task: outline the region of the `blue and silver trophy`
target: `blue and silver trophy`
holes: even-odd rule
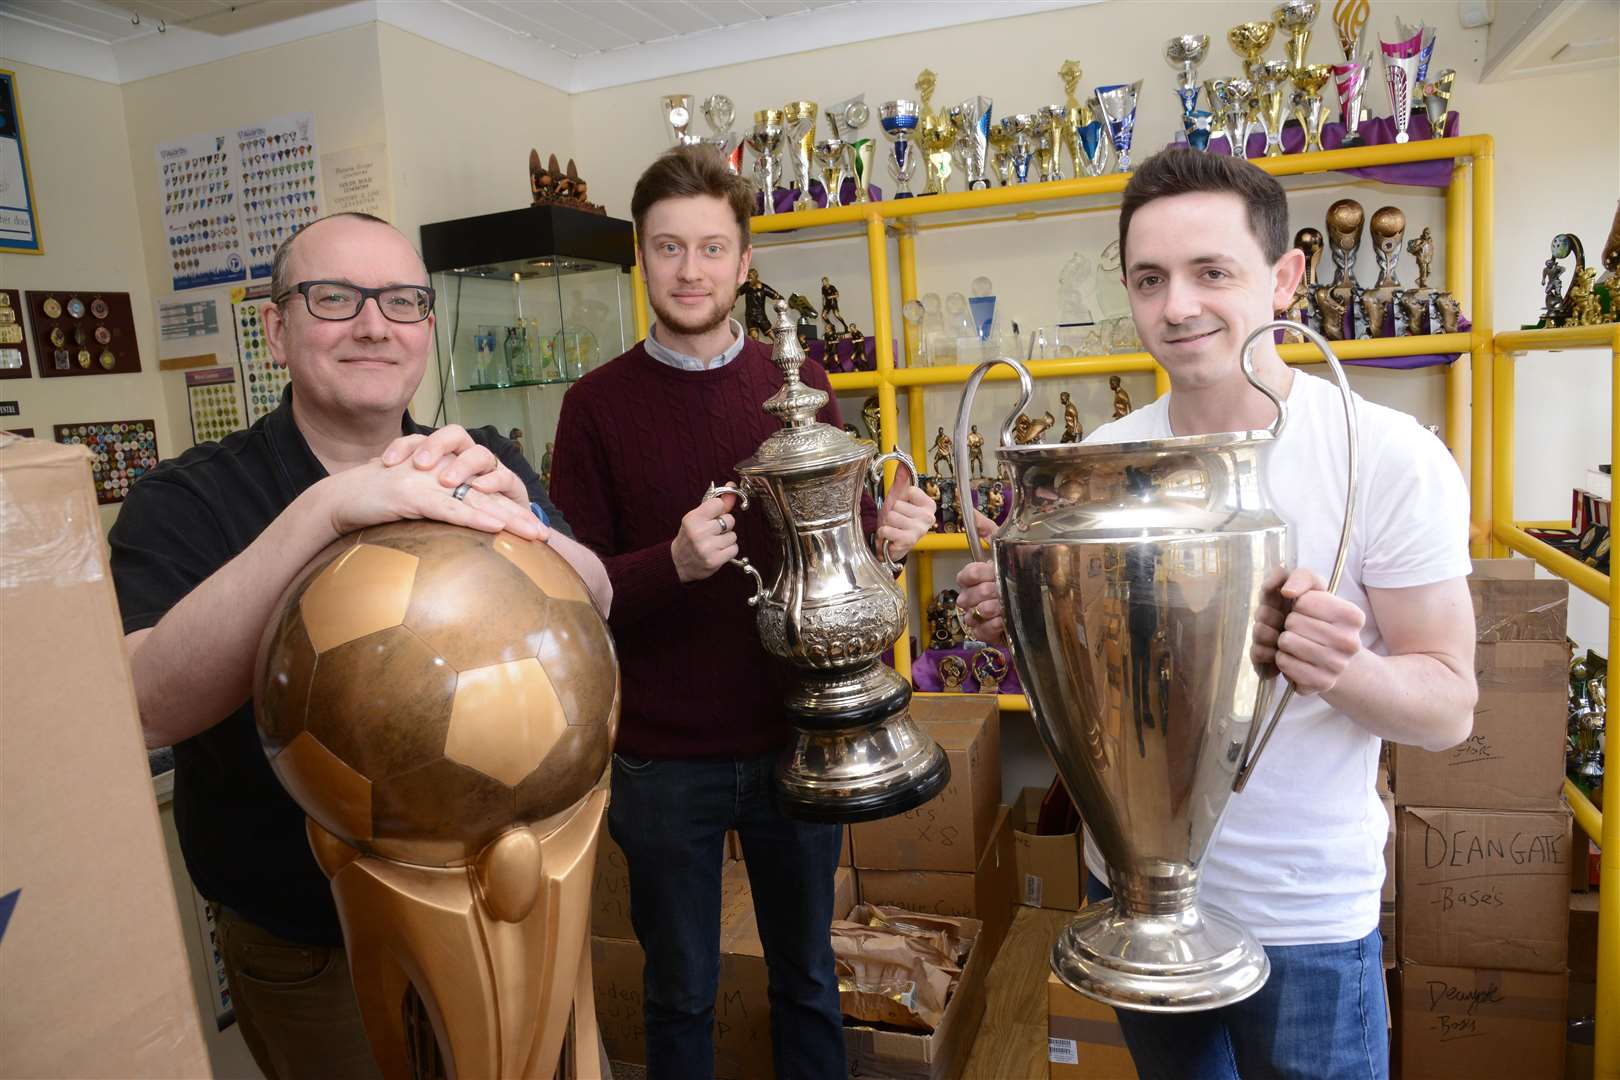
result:
[[[880,108],[880,123],[885,135],[894,147],[889,167],[897,187],[895,198],[913,197],[913,193],[909,190],[909,182],[915,171],[916,165],[912,136],[919,124],[919,105],[913,101],[902,99],[885,102]]]
[[[1142,82],[1139,80],[1130,84],[1116,84],[1095,88],[1094,95],[1115,153],[1114,172],[1128,172],[1130,168],[1130,154],[1138,99]]]

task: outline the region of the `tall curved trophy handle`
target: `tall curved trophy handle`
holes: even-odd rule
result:
[[[751,608],[757,606],[769,593],[762,576],[746,557],[738,557],[727,561],[749,574],[754,580],[757,592],[746,601]],[[738,500],[738,510],[748,510],[750,498],[746,490],[734,484],[710,485],[704,495],[704,501],[728,493],[734,495]]]
[[[1241,355],[1242,370],[1250,383],[1268,397],[1278,407],[1278,416],[1270,430],[1274,438],[1282,432],[1287,420],[1287,403],[1257,378],[1252,363],[1252,351],[1263,335],[1270,335],[1275,329],[1296,330],[1318,347],[1332,370],[1341,393],[1345,416],[1347,441],[1347,487],[1341,535],[1332,571],[1326,587],[1329,593],[1337,590],[1346,558],[1356,506],[1358,445],[1356,411],[1352,392],[1343,368],[1328,342],[1310,327],[1289,320],[1275,319],[1255,329],[1245,341]],[[1263,727],[1251,725],[1233,785],[1234,793],[1244,789],[1261,754],[1266,747],[1295,692],[1291,681],[1284,691],[1270,719]],[[1257,714],[1265,708],[1265,697]]]
[[[869,464],[869,472],[875,487],[880,487],[882,479],[882,466],[889,461],[895,461],[905,466],[909,472],[913,484],[920,484],[918,471],[910,456],[897,449],[878,456]],[[881,562],[892,573],[897,575],[903,570],[903,564],[894,562],[890,554],[890,540],[883,539],[881,549]]]
[[[959,508],[968,542],[971,561],[985,561],[988,557],[986,546],[979,534],[972,501],[971,486],[964,488],[963,479],[970,479],[971,463],[967,443],[971,422],[972,402],[979,386],[991,368],[997,364],[1006,364],[1016,370],[1021,386],[1021,397],[1002,424],[999,446],[1014,446],[1013,432],[1017,417],[1027,409],[1033,393],[1032,377],[1026,365],[1011,357],[1000,357],[980,363],[969,377],[964,387],[954,431],[954,448]],[[1016,494],[1008,488],[1009,513]]]

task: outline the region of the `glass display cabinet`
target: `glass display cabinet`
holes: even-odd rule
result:
[[[529,463],[549,482],[550,449],[564,392],[588,371],[622,353],[635,340],[630,273],[634,260],[633,225],[627,221],[561,206],[547,205],[424,225],[421,230],[422,251],[436,297],[439,369],[448,420],[470,428],[488,425],[519,442]]]

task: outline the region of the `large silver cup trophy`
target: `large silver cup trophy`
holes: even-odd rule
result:
[[[974,395],[989,369],[999,362],[1016,368],[1024,393],[1001,430],[997,459],[1015,502],[990,544],[1016,668],[1029,699],[1036,727],[1106,861],[1113,902],[1087,907],[1062,931],[1051,953],[1052,970],[1074,990],[1121,1008],[1170,1013],[1222,1007],[1254,994],[1270,975],[1266,953],[1248,930],[1198,903],[1199,873],[1233,793],[1242,790],[1293,693],[1254,655],[1257,625],[1278,625],[1285,607],[1279,591],[1296,559],[1289,527],[1270,509],[1264,463],[1289,419],[1286,402],[1256,378],[1250,356],[1259,337],[1287,327],[1316,343],[1332,367],[1344,398],[1349,460],[1345,523],[1329,588],[1338,586],[1354,508],[1357,432],[1353,400],[1339,363],[1320,334],[1279,319],[1257,329],[1244,344],[1241,363],[1247,379],[1276,405],[1278,417],[1269,429],[1109,445],[1015,445],[1012,420],[1027,409],[1033,385],[1026,367],[1011,359],[981,363],[965,385],[956,425],[957,475],[967,475],[966,444]],[[973,558],[986,558],[969,508],[962,507]]]
[[[848,823],[892,816],[927,802],[949,782],[950,763],[936,742],[921,732],[909,716],[910,683],[880,661],[883,653],[907,628],[906,599],[894,577],[899,565],[873,554],[861,532],[860,505],[866,481],[881,479],[881,466],[892,459],[917,475],[910,458],[896,450],[876,457],[876,446],[815,419],[828,393],[801,383],[798,373],[806,358],[786,301],[775,303],[773,359],[784,376],[784,387],[762,406],[784,424],[738,467],[739,483],[710,487],[705,498],[726,492],[737,497],[739,511],[760,500],[783,557],[776,578],[769,585],[746,558],[731,560],[755,579],[756,625],[766,650],[796,669],[784,705],[797,730],[796,743],[775,771],[777,801],[787,815],[804,820]]]

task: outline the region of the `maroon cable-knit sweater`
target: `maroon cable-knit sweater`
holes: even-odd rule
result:
[[[781,423],[760,406],[784,384],[766,345],[751,340],[731,363],[703,372],[681,371],[650,357],[642,343],[581,379],[563,398],[553,454],[551,493],[579,540],[602,557],[614,589],[610,619],[621,669],[622,711],[616,749],[633,756],[679,758],[746,756],[782,748],[792,731],[781,706],[788,672],[761,647],[749,598],[753,579],[729,564],[701,582],[680,583],[670,549],[684,515],[697,506],[710,483],[736,482],[735,465],[749,457]],[[749,510],[735,509],[740,550],[771,583],[781,560],[760,505],[752,502]],[[824,370],[812,361],[801,368],[803,382],[830,392],[818,420],[840,428],[842,419]],[[875,526],[876,508],[863,499],[863,519],[868,532]]]

